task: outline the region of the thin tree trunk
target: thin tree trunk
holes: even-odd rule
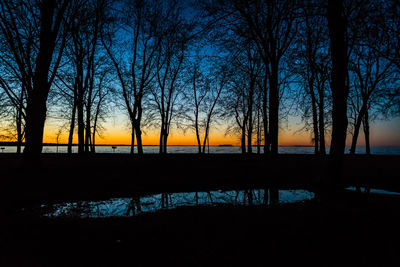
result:
[[[363,123],[364,132],[365,140],[365,144],[366,154],[369,155],[370,155],[370,137],[369,122],[369,118],[368,109],[365,113]]]
[[[85,138],[84,133],[85,135],[85,129],[83,104],[83,100],[80,98],[78,101],[77,107],[77,111],[78,129],[78,154],[82,154],[86,151],[84,150],[85,148],[84,144],[85,142]]]
[[[130,154],[133,155],[134,153],[135,137],[135,128],[134,123],[131,123],[131,145]]]
[[[85,134],[85,153],[89,153],[90,151],[90,145],[91,133],[90,116],[90,110],[87,109],[89,109],[87,106],[86,117]]]
[[[269,105],[269,134],[271,145],[271,154],[276,157],[278,153],[278,141],[279,119],[279,99],[278,76],[278,67],[276,62],[271,62],[271,74],[270,78]]]
[[[356,147],[359,134],[359,129],[360,131],[361,124],[365,115],[365,106],[364,103],[357,117],[356,122],[354,126],[354,131],[350,150],[350,154],[355,154]]]
[[[68,139],[68,146],[67,150],[68,154],[71,154],[72,152],[72,148],[73,138],[75,127],[76,107],[75,101],[74,101],[71,118],[69,134]]]
[[[202,153],[205,154],[207,142],[208,142],[209,126],[208,122],[207,122],[204,136],[202,149]]]
[[[89,92],[88,103],[87,101],[86,110],[86,116],[85,135],[85,153],[89,153],[90,152],[90,148],[91,130],[91,98],[91,92]],[[89,91],[91,91],[90,89]]]
[[[318,154],[319,152],[319,140],[318,121],[318,117],[316,103],[317,102],[316,99],[314,89],[314,78],[312,73],[312,77],[309,80],[309,87],[311,99],[312,109],[313,124],[314,140],[314,150],[315,154]]]
[[[242,127],[241,140],[241,148],[242,154],[245,154],[246,152],[246,146],[245,142],[246,138],[245,139],[246,133],[245,135],[246,130],[245,127],[245,123]]]
[[[162,122],[160,134],[159,145],[159,153],[162,154],[163,154],[163,147],[164,133],[164,129],[163,120]]]
[[[267,100],[265,98],[265,103],[263,100],[263,121],[264,139],[264,153],[265,155],[269,155],[270,153],[270,145],[269,130],[268,132],[269,126],[267,110],[267,106],[266,104]]]
[[[248,100],[248,116],[247,114],[248,120],[248,124],[247,141],[247,145],[248,149],[247,153],[251,154],[252,152],[252,147],[253,127],[253,102],[255,82],[255,77],[251,77]]]
[[[270,152],[270,145],[269,132],[268,130],[269,126],[267,108],[268,98],[267,85],[268,69],[266,66],[266,71],[263,83],[263,91],[262,110],[263,121],[264,139],[264,154],[269,156]]]
[[[20,154],[22,151],[23,131],[22,127],[23,111],[23,103],[25,88],[24,84],[23,83],[19,99],[18,105],[18,109],[16,121],[17,127],[17,154]]]
[[[323,156],[324,155],[326,154],[325,141],[325,130],[324,111],[324,96],[320,94],[319,95],[319,121],[318,119],[319,125],[319,129],[320,139],[319,137],[320,145],[320,152]]]
[[[143,154],[143,150],[142,137],[142,132],[140,128],[140,124],[138,123],[136,124],[136,128],[135,133],[136,131],[137,148],[138,154],[141,155]]]
[[[260,109],[258,106],[257,111],[257,154],[260,154],[261,152],[261,134],[260,117]]]
[[[97,124],[95,121],[93,128],[92,138],[91,147],[91,151],[92,153],[96,153],[95,145],[96,129],[97,125],[95,124]]]
[[[202,153],[202,149],[200,148],[202,148],[200,138],[199,128],[198,121],[198,115],[196,110],[195,119],[195,128],[196,138],[198,146],[198,153],[200,154]]]
[[[21,153],[22,141],[23,137],[22,128],[22,111],[20,107],[19,110],[17,114],[16,124],[17,128],[17,154],[19,154]]]
[[[166,155],[167,151],[167,145],[168,133],[165,133],[163,139],[163,153],[165,153]]]

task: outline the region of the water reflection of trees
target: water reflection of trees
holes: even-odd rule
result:
[[[264,189],[253,189],[222,191],[224,190],[214,191],[174,193],[164,193],[144,196],[136,195],[129,198],[121,198],[99,201],[81,201],[69,203],[41,205],[39,212],[42,215],[50,217],[78,217],[82,218],[93,217],[128,216],[135,216],[143,212],[155,212],[161,210],[187,206],[240,205],[246,206],[259,205],[276,205],[281,201],[285,201],[285,197],[280,201],[279,190],[275,188],[268,188]],[[292,192],[293,196],[286,196],[286,201],[290,201],[291,197],[296,201],[309,198],[306,191],[299,190],[303,192],[298,193]]]
[[[141,203],[140,197],[136,196],[135,196],[131,198],[126,211],[126,216],[130,216],[132,213],[132,217],[133,216],[142,212]]]

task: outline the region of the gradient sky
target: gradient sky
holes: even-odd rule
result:
[[[400,118],[392,118],[394,119],[383,121],[376,121],[371,124],[371,146],[400,146]],[[131,141],[130,136],[130,129],[123,116],[114,116],[108,120],[105,125],[105,130],[102,134],[102,138],[97,137],[96,144],[110,144],[129,145]],[[297,119],[299,118],[291,117],[288,122],[282,123],[279,136],[279,145],[284,146],[304,145],[302,146],[312,145],[311,140],[311,133],[299,131],[303,126],[302,122]],[[219,145],[223,144],[240,145],[240,141],[238,136],[225,134],[226,126],[220,125],[211,129],[210,140],[210,145]],[[172,129],[168,141],[168,145],[197,145],[194,133],[189,131],[183,132],[182,130]],[[46,125],[44,138],[44,142],[49,143],[56,143],[56,134],[58,130],[57,121],[48,118]],[[145,131],[143,138],[144,145],[159,145],[159,133],[157,129],[150,129]],[[67,131],[65,131],[60,138],[59,143],[67,143]],[[361,129],[358,144],[363,147],[364,143],[364,136]],[[349,145],[351,141],[351,137],[347,137],[347,144]],[[327,135],[327,145],[329,145],[329,138]],[[74,137],[74,143],[78,140]]]

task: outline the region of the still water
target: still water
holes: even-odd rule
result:
[[[314,154],[314,147],[310,146],[281,146],[279,149],[279,153],[284,154]],[[96,153],[116,153],[125,154],[130,153],[130,146],[96,146]],[[238,146],[211,146],[205,151],[211,153],[217,153],[230,154],[241,153],[241,148]],[[379,155],[400,155],[400,147],[371,147],[371,153]],[[197,146],[168,146],[168,153],[197,153]],[[67,146],[43,146],[43,153],[67,153]],[[144,153],[153,154],[159,153],[159,146],[143,146]],[[1,152],[8,153],[16,153],[16,146],[5,146],[1,148]],[[358,154],[365,154],[365,147],[357,147],[356,152]],[[73,153],[77,153],[77,147],[73,146]],[[350,147],[345,150],[349,151]],[[330,151],[328,147],[326,151]],[[256,148],[254,148],[255,152]]]
[[[281,204],[299,202],[314,199],[314,193],[306,190],[278,190],[276,195],[273,198],[271,193],[266,194],[264,189],[258,189],[256,190],[214,191],[202,192],[166,193],[134,198],[115,198],[107,200],[97,201],[85,201],[73,202],[49,205],[41,205],[40,212],[42,216],[51,217],[88,217],[92,218],[122,216],[133,216],[143,213],[154,212],[167,209],[173,209],[184,206],[199,206],[230,205],[258,205],[265,204],[269,205],[273,202]]]

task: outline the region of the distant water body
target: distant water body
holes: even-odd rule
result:
[[[281,146],[278,150],[280,154],[314,154],[314,147],[308,146]],[[206,153],[223,154],[236,154],[241,153],[241,148],[238,146],[210,146],[208,150],[206,147]],[[113,146],[96,146],[96,153],[113,153],[126,154],[130,153],[130,146]],[[387,147],[371,147],[371,153],[377,155],[400,155],[400,147]],[[176,153],[180,154],[191,153],[197,153],[198,150],[197,146],[168,146],[168,153]],[[44,146],[43,153],[67,153],[67,147],[65,146]],[[156,154],[160,151],[158,146],[143,146],[144,153],[151,154]],[[3,146],[0,153],[2,152],[7,153],[16,153],[16,146]],[[365,154],[365,147],[359,147],[355,150],[357,154]],[[75,145],[72,152],[77,153],[77,147]],[[350,148],[346,148],[346,152],[348,152]],[[329,148],[327,148],[327,152],[329,152]],[[254,147],[254,152],[257,150]],[[135,146],[135,152],[137,151]]]

